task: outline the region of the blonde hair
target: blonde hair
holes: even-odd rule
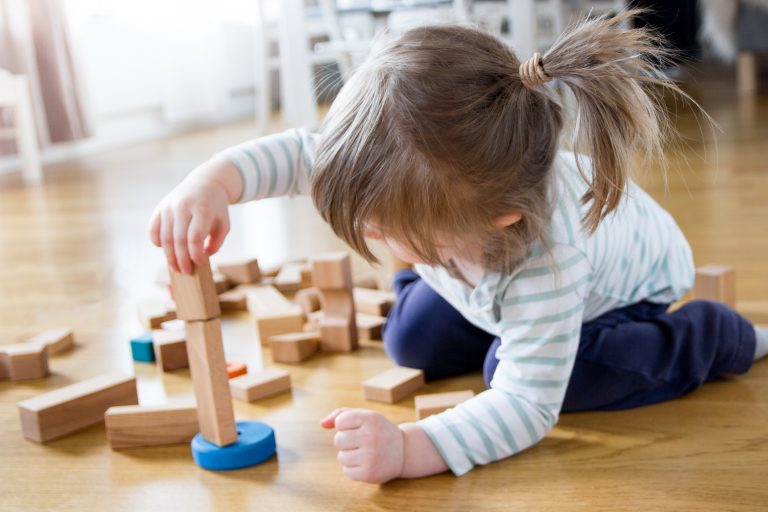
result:
[[[441,264],[440,243],[481,245],[485,268],[510,271],[524,258],[529,244],[540,239],[546,246],[546,230],[552,208],[549,192],[551,169],[563,133],[564,111],[561,97],[551,89],[520,75],[521,62],[508,46],[493,36],[467,26],[429,26],[410,30],[380,43],[338,94],[323,124],[312,179],[312,195],[315,206],[337,235],[369,261],[377,261],[363,236],[368,223],[374,223],[386,235],[404,244],[426,263]],[[655,66],[668,57],[658,36],[644,28],[624,28],[624,22],[638,11],[630,11],[615,17],[586,20],[571,28],[541,57],[536,56],[539,76],[556,80],[571,90],[577,105],[572,144],[573,150],[592,157],[592,169],[578,168],[589,187],[581,201],[590,204],[581,224],[590,233],[620,204],[634,157],[659,156],[667,123],[659,102],[663,89],[680,90],[662,76]],[[522,220],[503,229],[492,225],[500,215],[520,211]]]

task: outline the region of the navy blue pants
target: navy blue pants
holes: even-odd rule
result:
[[[612,311],[583,324],[578,352],[563,406],[564,411],[624,409],[669,400],[686,394],[705,382],[725,373],[744,373],[751,367],[755,350],[756,338],[754,327],[744,318],[723,304],[707,301],[693,301],[673,312],[667,313],[668,305],[642,302]],[[499,362],[495,356],[500,339],[474,326],[416,275],[408,270],[395,274],[394,283],[397,300],[389,316],[383,335],[385,348],[391,359],[400,365],[424,370],[427,379],[431,380],[483,370],[487,386]]]

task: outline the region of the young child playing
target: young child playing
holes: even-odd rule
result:
[[[150,224],[151,239],[163,248],[171,267],[185,272],[219,249],[228,231],[228,204],[309,191],[319,212],[339,236],[369,261],[376,261],[365,239],[382,240],[400,259],[416,264],[416,272],[402,271],[394,277],[398,298],[384,334],[385,349],[396,364],[423,369],[429,380],[483,369],[488,389],[455,408],[414,423],[394,425],[382,415],[362,409],[336,409],[320,423],[335,430],[334,443],[346,476],[371,483],[430,475],[450,469],[457,475],[522,451],[541,440],[555,424],[561,411],[629,408],[675,398],[724,373],[743,373],[768,351],[768,330],[756,327],[723,304],[696,300],[669,314],[666,309],[693,285],[694,269],[689,245],[671,216],[627,177],[637,157],[659,154],[665,125],[657,97],[664,88],[680,92],[653,68],[664,55],[658,40],[649,31],[622,27],[629,13],[616,18],[585,21],[568,32],[543,56],[535,55],[523,63],[503,42],[470,27],[444,26],[417,28],[381,42],[344,87],[329,111],[318,136],[297,129],[251,141],[220,153],[194,171],[159,204]],[[577,104],[572,152],[560,152],[566,115],[560,97],[548,83],[555,80],[569,89]]]

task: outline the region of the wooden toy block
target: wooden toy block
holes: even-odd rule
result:
[[[325,316],[329,318],[342,318],[348,320],[353,320],[355,313],[355,306],[351,289],[343,289],[339,290],[333,289],[321,290],[320,300],[321,304],[321,308]]]
[[[320,321],[324,316],[323,311],[315,311],[307,314],[307,321],[303,330],[313,332],[319,331]]]
[[[312,277],[313,285],[321,290],[330,289],[344,289],[352,287],[351,264],[349,254],[344,252],[326,254],[316,257],[311,260],[312,268]]]
[[[45,378],[49,374],[48,359],[48,353],[45,345],[37,343],[20,343],[18,344],[6,345],[0,346],[0,365],[4,366],[3,374],[14,381]]]
[[[153,337],[151,332],[147,332],[139,336],[130,340],[131,351],[133,360],[141,362],[155,362],[156,359],[154,350]]]
[[[303,262],[291,262],[284,265],[278,274],[274,277],[274,285],[280,292],[295,292],[303,288],[307,288],[312,286],[311,270],[311,266]]]
[[[148,299],[139,303],[138,310],[139,319],[143,327],[148,330],[154,329],[158,329],[163,322],[175,319],[177,318],[175,307],[169,302],[164,300]]]
[[[358,313],[356,316],[356,322],[358,333],[358,338],[362,340],[382,340],[382,329],[386,322],[386,318],[378,316]]]
[[[247,364],[240,362],[226,362],[226,368],[229,380],[230,379],[243,375],[247,374]]]
[[[240,262],[224,263],[217,266],[219,272],[223,274],[234,284],[245,284],[258,283],[261,275],[257,259],[250,259]]]
[[[113,450],[142,447],[189,443],[199,430],[199,426],[196,407],[192,405],[170,405],[150,406],[129,405],[109,407],[104,414],[105,425],[108,442]]]
[[[8,368],[7,357],[3,352],[0,352],[0,380],[9,378],[8,372]]]
[[[383,290],[376,290],[361,288],[355,288],[353,291],[356,312],[386,317],[394,303],[396,297],[394,292]]]
[[[321,343],[321,350],[329,352],[349,352],[358,349],[358,334],[355,322],[339,318],[330,318],[323,316],[319,321],[319,328]]]
[[[218,295],[220,307],[222,311],[247,311],[247,287],[240,285]]]
[[[735,277],[733,267],[722,265],[707,265],[697,269],[694,288],[694,297],[697,299],[703,299],[721,302],[733,308],[736,306]]]
[[[242,401],[251,402],[276,395],[291,390],[290,374],[285,370],[274,368],[266,368],[258,372],[238,377],[230,381],[232,396]]]
[[[247,291],[247,302],[248,310],[255,319],[260,341],[263,346],[267,345],[270,337],[275,335],[302,331],[303,319],[301,308],[287,299],[275,288],[271,286],[260,286],[251,288]]]
[[[390,403],[394,403],[404,398],[419,389],[425,385],[424,374],[422,370],[400,367],[395,367],[367,380],[363,383],[365,398],[368,400]]]
[[[18,403],[21,421],[22,433],[26,438],[42,443],[67,435],[103,421],[105,412],[110,406],[138,404],[138,399],[135,378],[118,373],[111,373],[67,386]]]
[[[179,319],[175,319],[164,322],[160,325],[160,330],[171,331],[185,331],[185,322]]]
[[[293,301],[300,306],[305,316],[312,312],[317,311],[321,309],[320,298],[320,293],[318,289],[313,287],[302,289],[293,296]]]
[[[416,416],[418,420],[423,419],[434,414],[440,413],[457,405],[473,397],[475,393],[471,390],[465,390],[453,392],[441,393],[416,396],[414,400],[416,412]]]
[[[217,294],[221,294],[232,288],[232,284],[229,279],[226,275],[219,271],[213,271],[213,278]]]
[[[299,332],[295,333],[285,334],[269,337],[269,344],[273,361],[284,363],[297,363],[306,360],[318,350],[320,339],[318,332]]]
[[[71,328],[57,328],[44,331],[31,338],[27,343],[35,344],[39,344],[45,347],[49,356],[68,350],[74,347],[74,335]]]
[[[220,309],[216,289],[208,258],[204,264],[196,266],[191,274],[183,274],[169,269],[174,298],[176,305],[177,317],[184,320],[206,320],[220,316]]]
[[[187,351],[187,344],[185,331],[170,331],[158,330],[153,332],[154,350],[157,362],[164,372],[187,368],[189,367],[189,361]]]
[[[188,357],[197,403],[200,431],[204,439],[218,446],[225,446],[236,442],[238,437],[236,428],[223,347],[221,325],[220,319],[215,318],[204,321],[187,321],[186,328]]]
[[[379,285],[378,280],[375,276],[364,276],[354,280],[354,288],[375,289],[379,289]]]

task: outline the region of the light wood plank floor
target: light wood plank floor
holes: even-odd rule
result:
[[[253,404],[235,403],[238,418],[264,420],[276,429],[280,456],[255,468],[226,473],[206,472],[192,463],[188,445],[113,452],[107,446],[102,425],[42,446],[21,438],[16,401],[113,369],[137,374],[141,402],[151,404],[192,395],[188,371],[163,374],[155,366],[132,363],[127,339],[141,330],[135,317],[136,300],[161,293],[152,282],[164,259],[146,237],[146,223],[154,205],[191,168],[217,150],[250,137],[252,126],[246,123],[110,152],[46,170],[46,186],[26,189],[6,176],[0,196],[0,343],[11,343],[46,327],[66,325],[76,329],[78,348],[51,359],[52,377],[24,383],[0,382],[0,509],[5,510],[431,510],[556,510],[567,511],[668,510],[768,510],[768,363],[758,363],[747,376],[711,382],[689,396],[673,402],[624,412],[568,414],[544,441],[520,455],[458,478],[448,475],[376,486],[346,481],[337,465],[330,433],[319,428],[318,420],[338,405],[374,408],[397,422],[413,419],[412,399],[392,406],[363,401],[360,381],[390,366],[379,343],[368,343],[355,354],[318,357],[301,366],[288,366],[295,384],[292,393]],[[713,262],[735,265],[741,308],[758,321],[768,320],[768,96],[746,101],[732,98],[733,85],[707,79],[693,91],[723,131],[701,133],[694,119],[683,109],[675,121],[687,138],[687,147],[671,150],[667,185],[653,169],[639,179],[677,219],[690,239],[698,264]],[[342,247],[313,212],[306,197],[268,201],[233,209],[234,230],[222,253],[227,256],[256,255],[266,264]],[[224,324],[227,358],[245,360],[254,369],[271,362],[254,341],[254,329],[246,316],[228,316]],[[428,385],[429,392],[482,387],[480,374]],[[356,259],[355,273],[371,272]]]

